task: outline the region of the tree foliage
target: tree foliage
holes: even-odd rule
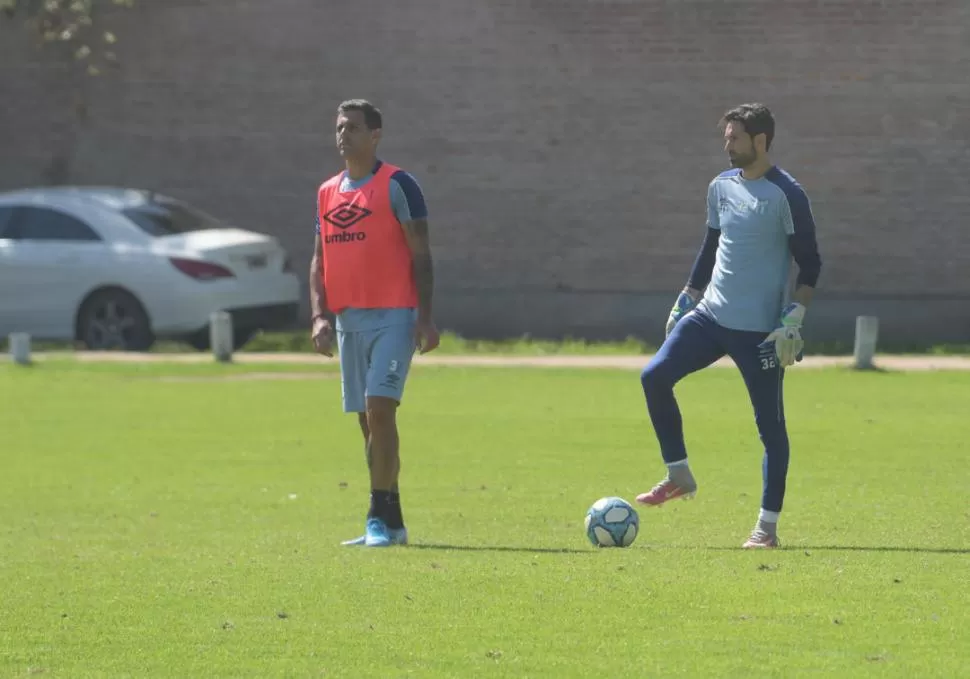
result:
[[[101,74],[104,69],[118,63],[114,48],[117,41],[116,35],[102,25],[101,12],[107,5],[131,9],[136,0],[0,0],[0,10],[7,19],[24,20],[34,33],[41,44],[63,50],[79,64],[88,75],[95,76]]]

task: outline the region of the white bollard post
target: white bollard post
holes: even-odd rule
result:
[[[31,338],[29,334],[17,332],[9,334],[9,351],[14,363],[21,365],[29,365],[31,362]]]
[[[232,360],[233,348],[233,332],[231,315],[227,312],[222,311],[214,312],[210,315],[210,343],[211,349],[216,360],[220,362],[229,362]]]
[[[878,335],[878,316],[857,316],[856,321],[854,352],[854,368],[861,370],[873,369]]]

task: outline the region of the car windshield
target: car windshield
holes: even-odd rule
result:
[[[145,232],[155,237],[162,237],[210,229],[218,229],[227,228],[226,224],[203,212],[180,202],[167,200],[156,200],[151,202],[125,208],[121,211]]]

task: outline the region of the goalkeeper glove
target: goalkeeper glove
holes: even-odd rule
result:
[[[775,352],[782,367],[786,367],[802,360],[804,343],[800,332],[806,308],[800,303],[791,303],[785,307],[781,315],[780,327],[770,333],[759,347],[765,347],[774,342]]]
[[[668,337],[679,320],[696,306],[696,302],[686,291],[682,291],[679,295],[675,303],[670,312],[666,326],[665,332]]]

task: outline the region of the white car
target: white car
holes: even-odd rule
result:
[[[297,321],[301,290],[287,254],[274,237],[232,227],[179,200],[147,191],[121,188],[60,187],[30,189],[0,193],[0,339],[14,332],[26,332],[36,339],[78,341],[89,349],[148,350],[158,337],[184,340],[201,350],[209,347],[209,314],[225,310],[232,315],[235,347],[243,346],[258,330],[286,327]]]

